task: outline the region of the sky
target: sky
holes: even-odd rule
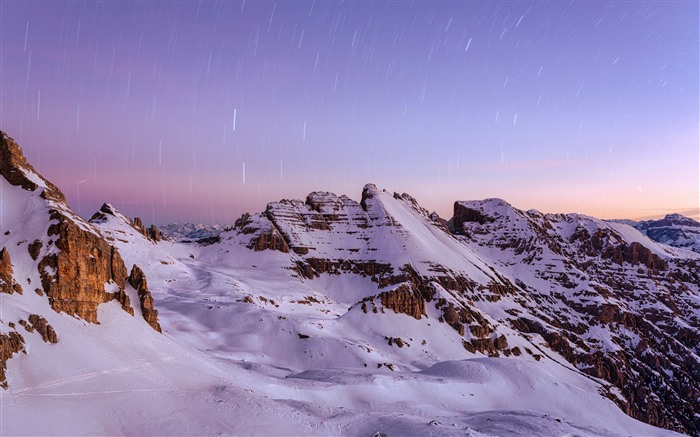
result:
[[[579,212],[603,218],[652,218],[674,211],[700,218],[699,6],[698,1],[430,1],[350,1],[144,2],[0,1],[0,128],[16,140],[37,170],[61,188],[75,211],[86,218],[108,201],[129,216],[140,216],[148,223],[190,222],[231,224],[241,213],[264,211],[266,203],[284,198],[304,198],[310,191],[331,191],[359,201],[363,185],[371,182],[386,190],[412,194],[421,205],[449,219],[454,201],[500,197],[519,208],[553,212]]]

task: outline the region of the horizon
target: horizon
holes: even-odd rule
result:
[[[245,212],[262,212],[267,203],[286,198],[303,198],[312,191],[329,191],[359,201],[363,185],[370,182],[385,190],[411,194],[425,208],[449,219],[454,201],[500,197],[517,208],[552,213],[576,212],[604,219],[654,219],[676,212],[700,221],[699,3],[691,2],[508,3],[368,3],[256,2],[154,4],[150,2],[59,3],[41,2],[0,2],[0,128],[16,140],[35,169],[64,192],[73,210],[87,219],[107,201],[127,215],[158,225],[179,222],[231,224]]]
[[[661,213],[635,218],[623,217],[595,217],[604,220],[630,220],[638,222],[645,220],[652,220],[661,219],[670,214],[679,214],[700,222],[700,211],[691,209],[684,211],[668,211]],[[86,221],[105,204],[108,204],[127,217],[133,220],[137,217],[144,219],[145,215],[140,214],[136,211],[127,211],[122,209],[117,205],[107,200],[103,202],[88,215],[78,214]],[[228,226],[233,225],[234,220],[230,222],[197,222],[179,221],[158,223],[152,222],[146,225],[154,224],[158,227],[173,224],[219,225]],[[509,202],[508,199],[500,199],[505,201],[521,211],[527,211],[533,209],[545,214],[584,214],[576,211],[542,211],[536,208],[522,208]],[[355,197],[346,193],[332,193],[339,197],[345,196],[359,203],[365,185],[373,184],[372,182],[367,182],[359,191],[361,196]],[[303,201],[307,196],[298,196],[281,199],[270,200],[268,203],[295,199]],[[399,191],[393,191],[374,184],[380,190],[395,194],[412,194]],[[436,212],[442,218],[448,220],[452,217],[453,213],[443,214],[436,210],[429,210],[429,212]],[[474,201],[487,200],[488,198],[482,199],[457,199],[451,204],[462,201]],[[251,214],[264,212],[261,210],[259,211],[245,211],[241,214]],[[419,206],[423,206],[420,199],[415,198]],[[66,198],[70,208],[74,209],[70,204],[70,199]],[[42,172],[35,168],[40,175]],[[319,192],[328,190],[314,190]],[[23,147],[21,152],[25,153]]]

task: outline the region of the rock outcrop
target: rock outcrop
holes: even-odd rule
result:
[[[39,315],[31,314],[28,318],[29,326],[33,330],[40,334],[44,342],[53,344],[58,343],[58,336],[56,332],[53,327],[49,324],[45,318]]]
[[[114,217],[123,221],[126,223],[147,239],[157,243],[163,239],[162,233],[157,226],[153,225],[145,227],[140,217],[135,217],[133,220],[123,215],[112,205],[108,203],[104,203],[101,207],[89,220],[90,223],[100,223],[105,221],[110,217]]]
[[[248,242],[246,246],[250,249],[257,251],[274,250],[286,253],[290,251],[288,244],[277,228],[261,214],[252,215],[246,213],[236,220],[233,230],[237,235],[250,235]]]
[[[155,242],[158,242],[162,240],[162,234],[158,227],[156,225],[152,224],[147,230],[148,238]]]
[[[66,200],[62,192],[53,184],[39,175],[34,169],[26,160],[19,145],[4,132],[0,131],[0,176],[2,176],[12,185],[19,186],[28,191],[34,191],[40,188],[44,188],[41,197],[48,200],[53,200],[65,204]]]
[[[39,197],[46,201],[48,227],[45,235],[26,235],[25,240],[34,241],[27,246],[32,259],[38,260],[45,240],[54,247],[37,263],[43,291],[55,312],[63,312],[97,324],[97,306],[113,299],[119,301],[124,311],[134,314],[124,287],[128,272],[117,250],[106,241],[94,228],[72,212],[66,203],[65,197],[57,187],[39,175],[26,161],[19,146],[2,131],[0,135],[0,174],[11,184],[30,192],[41,190]],[[8,255],[5,261],[0,261],[4,272],[8,272],[9,259]]]
[[[397,313],[405,314],[419,320],[426,314],[425,309],[425,301],[423,297],[413,289],[410,285],[403,284],[394,289],[384,292],[379,295],[380,300],[383,307],[390,309]]]
[[[62,312],[79,317],[93,323],[97,323],[97,305],[116,299],[121,305],[123,309],[133,315],[133,310],[130,305],[129,298],[124,289],[127,270],[121,257],[115,247],[110,245],[98,234],[78,225],[75,221],[56,210],[52,210],[52,218],[55,222],[49,227],[48,236],[57,238],[54,244],[58,251],[43,258],[39,265],[44,294],[48,296],[51,307],[57,312]],[[114,289],[111,293],[106,288]]]
[[[23,290],[20,284],[15,281],[13,274],[13,268],[9,253],[5,247],[0,252],[0,293],[12,294],[16,292],[22,295]]]
[[[146,278],[142,270],[136,265],[134,265],[128,278],[129,283],[133,288],[137,290],[140,302],[140,306],[143,317],[150,326],[155,330],[162,333],[158,320],[158,312],[155,308],[153,299],[148,287]]]
[[[6,378],[7,362],[14,354],[24,351],[24,338],[17,332],[12,331],[5,334],[0,334],[0,388],[7,389],[8,387]]]
[[[3,235],[14,243],[8,249],[23,248],[17,254],[23,264],[22,283],[30,284],[38,295],[49,300],[46,309],[76,317],[91,323],[98,323],[98,305],[115,299],[127,313],[134,315],[126,289],[126,280],[129,274],[117,249],[108,242],[98,230],[71,211],[63,194],[57,187],[37,173],[24,157],[21,148],[5,132],[0,132],[0,177],[20,193],[14,212],[3,224]],[[24,352],[25,339],[15,329],[15,324],[11,322],[7,324],[11,331],[0,334],[0,387],[7,388],[5,373],[7,361],[16,353]],[[29,333],[37,333],[45,343],[57,343],[59,339],[57,332],[39,311],[17,322]],[[17,279],[7,247],[0,250],[0,293],[23,293]],[[152,298],[145,287],[146,280],[141,271],[139,281],[143,286],[139,293],[142,311],[151,325],[160,331]],[[153,227],[146,230],[151,239],[161,238],[157,228]],[[20,194],[26,190],[26,199]],[[27,210],[23,215],[21,207]]]
[[[135,217],[131,223],[132,227],[133,227],[145,237],[150,240],[154,242],[161,241],[162,235],[159,229],[154,225],[147,227],[144,225],[140,217]]]

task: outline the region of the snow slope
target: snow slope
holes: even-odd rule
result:
[[[66,205],[0,179],[0,245],[7,248],[12,259],[13,279],[24,286],[24,294],[0,294],[0,333],[19,332],[24,336],[24,351],[6,358],[8,390],[0,390],[0,435],[8,435],[404,435],[675,435],[626,416],[613,400],[624,395],[609,382],[586,373],[551,343],[546,330],[535,333],[522,330],[523,321],[541,317],[542,323],[553,327],[555,312],[566,308],[554,299],[563,291],[560,279],[545,278],[551,271],[508,261],[531,252],[507,253],[495,242],[453,234],[409,196],[388,193],[368,184],[360,202],[326,193],[313,193],[305,200],[270,203],[266,212],[248,217],[211,244],[151,240],[113,207],[90,223],[74,218],[79,227],[115,246],[129,271],[134,264],[144,270],[164,333],[157,333],[140,315],[138,291],[127,283],[124,288],[133,305],[133,317],[115,300],[98,305],[97,324],[52,310],[45,296],[32,291],[42,280],[28,244],[37,239],[43,242],[42,256],[56,249],[47,230],[52,223],[48,210],[55,207],[74,217]],[[523,213],[493,204],[512,224],[499,233],[507,241],[533,232]],[[533,243],[535,257],[572,271],[573,262],[551,241],[544,246]],[[42,315],[58,334],[58,343],[46,343],[38,333],[22,327],[31,314]],[[587,333],[590,342],[605,341],[615,348],[619,332],[606,325]],[[572,238],[580,225],[551,219],[553,232]],[[685,323],[688,336],[698,324],[681,304],[675,323]],[[649,250],[672,264],[679,254],[660,247]],[[640,239],[619,229],[619,239]],[[478,229],[470,228],[470,235],[488,236]],[[586,285],[602,280],[584,277]]]
[[[611,435],[667,433],[637,422],[622,413],[613,403],[598,393],[606,386],[548,358],[487,358],[467,352],[461,345],[461,339],[450,326],[437,322],[438,312],[420,320],[392,312],[364,313],[354,303],[381,290],[371,279],[357,274],[323,274],[313,279],[300,278],[291,267],[301,255],[272,251],[252,251],[231,232],[216,245],[179,244],[171,242],[151,243],[123,220],[115,219],[99,225],[105,234],[124,232],[116,243],[125,259],[141,264],[148,259],[159,259],[169,254],[178,259],[173,263],[151,263],[148,270],[150,285],[158,304],[165,333],[201,351],[234,374],[239,387],[243,378],[251,383],[245,386],[257,393],[265,385],[264,396],[279,399],[316,419],[319,433],[366,435],[377,431],[400,435],[485,435],[489,434],[552,435]],[[406,339],[402,348],[387,343],[386,337]],[[412,211],[394,211],[392,216],[414,216]],[[523,340],[513,339],[515,345],[534,347]],[[452,244],[452,236],[437,234]],[[246,370],[246,378],[235,373]]]

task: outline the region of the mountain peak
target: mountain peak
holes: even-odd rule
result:
[[[665,220],[679,223],[680,224],[688,225],[692,226],[696,226],[698,222],[691,218],[678,213],[672,213],[665,216],[663,220]]]
[[[108,222],[112,217],[122,224],[134,229],[135,230],[146,238],[154,242],[160,241],[162,237],[161,232],[154,224],[149,227],[144,226],[143,222],[140,217],[135,217],[133,220],[120,212],[116,207],[109,203],[104,203],[98,211],[90,218],[89,222],[93,224],[98,224]]]
[[[693,219],[677,213],[667,214],[663,219],[642,221],[634,225],[638,230],[654,240],[675,247],[690,249],[696,252],[700,252],[700,223]]]
[[[120,212],[115,206],[110,203],[104,203],[97,212],[95,212],[88,222],[92,223],[105,221],[109,216],[114,217],[122,221],[131,226],[133,221],[127,217]]]
[[[5,181],[12,186],[7,195],[12,201],[12,208],[0,208],[0,220],[3,224],[3,234],[12,244],[5,243],[18,267],[13,280],[27,285],[36,284],[41,287],[31,286],[39,295],[48,297],[46,307],[36,307],[37,312],[50,308],[57,313],[65,313],[92,323],[98,323],[98,306],[113,300],[118,301],[125,312],[133,315],[125,285],[128,273],[119,252],[107,241],[99,231],[73,212],[67,204],[64,196],[58,188],[35,171],[25,158],[19,145],[4,132],[0,133],[0,185],[5,187]],[[103,209],[113,212],[114,208],[107,204]]]
[[[375,184],[369,183],[363,186],[361,201],[360,204],[366,209],[365,205],[367,199],[373,198],[378,195],[380,191]]]
[[[66,200],[63,194],[57,187],[37,173],[31,165],[26,160],[20,146],[10,137],[4,131],[0,131],[0,173],[11,185],[20,186],[27,191],[34,191],[40,188],[44,188],[42,195],[43,198],[50,199],[65,204]]]

